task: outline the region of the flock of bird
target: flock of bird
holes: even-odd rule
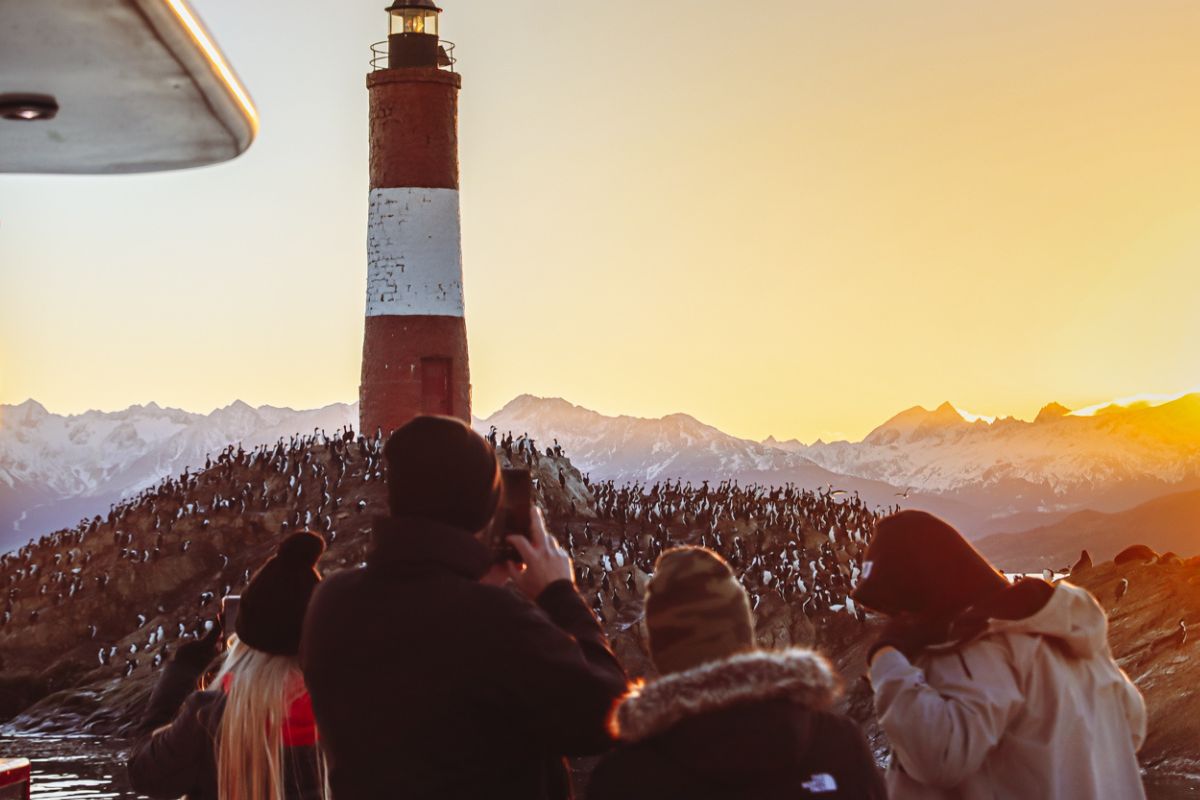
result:
[[[223,597],[238,591],[276,540],[290,530],[307,529],[321,533],[331,545],[323,569],[362,563],[367,556],[372,514],[382,510],[384,468],[381,439],[359,436],[347,427],[331,436],[321,430],[247,450],[233,444],[205,462],[204,469],[171,477],[71,529],[52,533],[0,557],[0,586],[4,599],[0,640],[37,626],[62,636],[63,652],[90,641],[97,667],[124,676],[163,664],[175,643],[202,636],[213,627]],[[814,490],[801,487],[677,480],[621,485],[593,480],[570,465],[557,441],[542,449],[528,436],[490,430],[487,436],[505,464],[524,464],[534,471],[535,490],[559,539],[574,558],[577,582],[594,611],[615,635],[630,628],[642,615],[642,596],[658,556],[672,545],[693,544],[720,552],[746,587],[756,612],[787,606],[811,619],[843,614],[862,623],[866,615],[851,599],[876,520],[899,507],[870,508],[858,495],[827,486]],[[202,561],[203,570],[187,572],[190,594],[148,599],[138,589],[152,571],[175,559]],[[1181,619],[1177,636],[1180,647],[1187,641],[1187,626]],[[1118,603],[1129,592],[1127,578],[1117,588]]]
[[[619,486],[611,481],[593,482],[586,478],[598,519],[565,527],[566,546],[576,559],[577,581],[592,598],[593,610],[602,618],[641,613],[641,594],[658,556],[668,547],[687,544],[707,547],[722,555],[748,590],[755,611],[767,599],[793,606],[810,618],[826,613],[846,613],[861,622],[865,615],[850,596],[862,572],[862,562],[876,519],[892,509],[872,509],[858,496],[828,487],[814,491],[794,486],[739,485],[737,481],[686,483],[681,480]]]
[[[84,520],[71,529],[54,532],[0,557],[0,586],[4,599],[0,637],[10,628],[52,625],[48,636],[66,630],[103,644],[94,652],[97,664],[130,675],[144,664],[158,668],[169,655],[172,642],[201,636],[212,627],[220,606],[216,601],[247,584],[252,566],[234,565],[231,555],[243,542],[231,541],[230,530],[257,531],[265,540],[302,527],[320,532],[332,544],[339,536],[338,522],[365,514],[367,499],[346,503],[346,489],[382,481],[381,441],[357,436],[348,428],[330,436],[321,430],[247,450],[233,444],[207,460],[203,470],[170,477],[111,508],[107,515]],[[204,557],[212,579],[186,603],[155,599],[144,608],[127,609],[124,604],[150,570],[171,559]],[[214,550],[213,543],[220,540],[228,550]],[[83,607],[84,623],[79,624],[81,598]],[[357,521],[349,527],[366,527]]]

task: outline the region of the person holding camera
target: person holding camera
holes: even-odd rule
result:
[[[300,658],[330,768],[331,785],[337,800],[448,798],[511,798],[555,800],[572,796],[564,756],[595,754],[611,746],[605,723],[611,704],[625,691],[626,677],[595,618],[574,587],[571,558],[545,529],[540,512],[531,512],[528,499],[503,517],[528,517],[529,529],[510,536],[511,526],[493,526],[503,496],[501,469],[493,449],[463,422],[445,417],[422,416],[395,431],[385,445],[390,516],[377,520],[366,565],[331,576],[315,595],[305,627]]]
[[[304,615],[311,595],[321,579],[315,566],[326,545],[320,536],[306,531],[294,533],[281,543],[276,554],[261,567],[242,594],[234,619],[225,620],[236,629],[210,691],[197,691],[197,687],[221,649],[223,632],[220,618],[203,638],[181,645],[153,691],[143,724],[146,735],[134,746],[127,765],[133,790],[152,798],[175,798],[185,795],[191,800],[325,800],[328,796],[312,707],[297,661]]]
[[[1113,660],[1107,637],[1107,619],[1103,608],[1088,591],[1064,581],[1054,584],[1037,578],[1010,583],[950,525],[925,511],[906,510],[880,520],[867,551],[855,601],[889,618],[868,656],[878,718],[894,750],[886,776],[891,798],[977,797],[1071,799],[1145,797],[1136,752],[1146,738],[1146,708],[1138,689]]]

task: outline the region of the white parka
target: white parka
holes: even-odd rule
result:
[[[991,620],[982,635],[956,648],[923,653],[913,665],[897,649],[883,648],[870,665],[877,714],[894,750],[886,776],[892,800],[915,798],[1011,798],[1023,800],[1088,800],[1095,797],[1134,800],[1145,797],[1136,755],[1146,736],[1146,708],[1138,690],[1113,660],[1107,639],[1107,619],[1104,611],[1088,591],[1065,582],[1058,584],[1044,607],[1024,620]]]

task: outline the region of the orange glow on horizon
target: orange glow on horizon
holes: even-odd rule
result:
[[[1122,398],[1072,411],[1068,416],[1088,417],[1093,416],[1115,406],[1124,409],[1141,404],[1152,408],[1170,403],[1192,394],[1200,393],[1200,386],[1188,390],[1172,394],[1164,394],[1144,393]]]

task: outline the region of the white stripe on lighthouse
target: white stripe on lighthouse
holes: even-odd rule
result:
[[[370,191],[368,245],[367,316],[422,315],[463,317],[464,313],[460,231],[459,194],[457,190],[420,188],[383,188]]]

